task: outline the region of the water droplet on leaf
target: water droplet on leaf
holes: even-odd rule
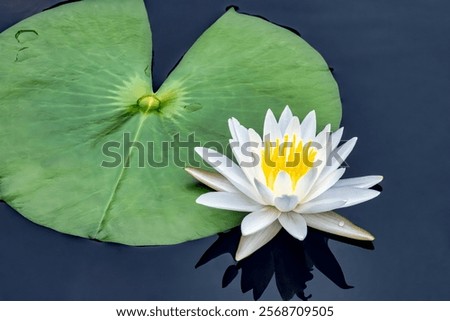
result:
[[[30,29],[31,30],[19,30],[15,35],[17,42],[22,43],[29,42],[37,39],[39,36],[38,32]]]
[[[194,112],[199,110],[203,108],[204,107],[200,104],[198,103],[194,103],[189,105],[184,106],[184,109],[189,112]]]
[[[18,50],[16,57],[15,62],[21,62],[31,57],[30,52],[27,50],[30,48],[26,47],[23,47]]]

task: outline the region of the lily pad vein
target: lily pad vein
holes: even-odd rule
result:
[[[97,239],[99,234],[103,227],[107,214],[111,208],[112,204],[117,193],[121,182],[127,168],[126,164],[130,161],[132,154],[134,144],[129,147],[126,159],[125,159],[117,180],[114,186],[101,217],[99,223],[95,232],[93,236],[94,239]],[[141,119],[138,126],[136,133],[132,141],[135,142],[139,139],[144,123],[148,116],[146,113],[141,115]]]

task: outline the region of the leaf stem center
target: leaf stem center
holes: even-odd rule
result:
[[[151,111],[160,109],[161,102],[158,97],[154,94],[149,94],[151,95],[145,95],[138,99],[137,104],[139,107],[140,111],[144,113],[148,113]]]

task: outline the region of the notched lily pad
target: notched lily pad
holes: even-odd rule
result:
[[[226,230],[241,223],[242,215],[203,207],[195,204],[195,200],[204,190],[171,158],[166,166],[153,166],[146,161],[142,163],[142,157],[163,160],[174,156],[162,142],[173,142],[173,136],[186,137],[193,133],[200,144],[213,140],[224,146],[228,141],[226,125],[229,117],[237,117],[249,128],[262,123],[263,111],[270,107],[278,114],[287,103],[301,117],[312,109],[316,110],[320,125],[331,123],[336,128],[339,124],[341,109],[337,86],[321,56],[296,34],[261,19],[238,13],[231,8],[199,38],[157,92],[153,92],[151,76],[151,34],[143,0],[85,0],[54,8],[23,21],[0,34],[0,197],[24,216],[37,223],[65,233],[90,238],[133,245],[171,244],[199,238]],[[118,153],[122,156],[117,166],[103,166],[110,158]],[[180,159],[188,159],[189,151],[180,149]]]

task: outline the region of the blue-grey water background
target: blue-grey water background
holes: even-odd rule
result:
[[[305,293],[312,294],[312,300],[450,300],[450,161],[449,135],[450,109],[450,2],[445,0],[349,1],[268,0],[264,1],[230,0],[148,0],[147,4],[154,38],[154,81],[156,88],[162,83],[171,69],[204,30],[224,13],[226,6],[237,5],[242,12],[261,16],[275,23],[295,29],[322,54],[333,69],[342,95],[345,138],[359,136],[359,141],[349,160],[348,177],[375,174],[385,175],[382,195],[372,201],[339,212],[375,234],[374,251],[331,240],[329,244],[345,275],[347,281],[354,288],[342,290],[315,268]],[[1,202],[0,207],[0,299],[11,300],[252,300],[252,293],[242,293],[238,278],[223,290],[221,286],[223,272],[233,261],[230,255],[224,255],[197,269],[193,268],[206,249],[216,240],[216,236],[172,246],[139,248],[98,242],[65,235],[32,223]],[[54,0],[2,0],[0,4],[0,31],[58,2]],[[281,299],[273,279],[261,299]]]

